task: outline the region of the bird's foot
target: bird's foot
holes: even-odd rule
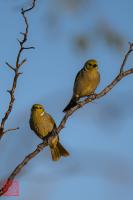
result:
[[[98,96],[97,95],[96,93],[92,93],[86,96],[89,98],[90,98],[94,96]]]
[[[95,93],[91,93],[91,94],[86,97],[88,98],[92,98],[97,96],[97,94]],[[95,103],[93,99],[91,102],[91,103]]]

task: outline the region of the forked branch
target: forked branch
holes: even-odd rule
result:
[[[24,10],[22,7],[21,12],[21,13],[25,23],[25,30],[22,34],[22,38],[20,41],[18,38],[18,40],[20,47],[17,54],[16,58],[16,62],[15,66],[13,66],[7,62],[6,63],[6,64],[9,68],[10,69],[14,72],[14,76],[11,88],[8,92],[10,96],[10,99],[9,104],[7,110],[4,115],[4,116],[1,121],[0,128],[0,140],[2,137],[7,131],[3,130],[5,129],[5,124],[8,118],[12,111],[15,99],[15,96],[14,96],[17,84],[18,79],[19,77],[22,73],[20,72],[20,68],[26,61],[26,59],[23,59],[21,62],[21,56],[24,50],[28,49],[32,49],[35,47],[26,47],[24,46],[27,40],[28,36],[29,26],[27,18],[25,14],[30,11],[35,7],[36,0],[33,0],[32,5],[30,8]]]
[[[82,101],[81,101],[73,108],[66,113],[60,123],[60,124],[57,129],[56,132],[59,134],[64,127],[68,119],[75,111],[84,106],[84,105],[102,97],[112,90],[113,87],[121,80],[125,77],[133,73],[133,68],[127,69],[129,70],[124,70],[125,64],[126,66],[126,62],[128,58],[128,57],[133,50],[133,44],[130,43],[129,45],[129,49],[127,53],[126,53],[121,66],[120,68],[120,72],[119,73],[110,84],[105,87],[100,93],[91,95],[90,97],[86,98]],[[6,183],[5,184],[0,190],[0,194],[1,196],[8,190],[12,183],[12,182],[14,179],[20,172],[29,161],[33,158],[48,145],[48,140],[46,140],[37,146],[37,147],[33,152],[26,156],[22,162],[15,168],[8,178]],[[52,137],[54,136],[49,136],[49,138]]]

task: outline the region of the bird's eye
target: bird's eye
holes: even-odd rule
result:
[[[92,64],[90,63],[87,65],[92,66]]]
[[[42,109],[42,107],[39,107],[39,109]]]
[[[94,64],[93,67],[97,67],[97,64]]]

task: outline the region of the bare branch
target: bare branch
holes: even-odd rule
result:
[[[7,61],[6,64],[9,68],[15,72],[17,70],[15,68],[11,66]]]
[[[21,10],[25,13],[26,12],[28,12],[34,8],[36,3],[36,0],[33,0],[32,5],[30,8],[23,10],[23,9]]]
[[[18,127],[16,128],[11,128],[4,131],[4,134],[8,132],[15,131],[21,128]]]
[[[22,162],[18,165],[10,175],[7,180],[3,187],[0,189],[0,196],[1,196],[6,192],[7,192],[10,186],[11,186],[14,179],[19,172],[20,174],[20,172],[27,163],[34,157],[38,154],[39,154],[39,153],[43,148],[47,146],[47,142],[45,140],[43,143],[39,144],[35,150],[27,156],[26,156]]]
[[[35,49],[35,47],[23,47],[24,50]]]
[[[102,97],[108,93],[119,81],[130,74],[133,74],[133,68],[132,68],[128,70],[119,74],[114,80],[99,93],[98,94],[94,94],[84,100],[80,102],[74,107],[66,113],[66,114],[62,120],[58,128],[57,129],[58,134],[61,130],[62,129],[64,128],[67,120],[75,111],[82,107],[86,104],[91,102]]]
[[[96,99],[98,99],[102,97],[111,91],[114,86],[121,80],[125,77],[131,74],[133,74],[133,68],[130,69],[125,71],[124,72],[122,68],[122,70],[114,79],[111,83],[104,88],[101,92],[97,94],[93,94],[89,97],[86,98],[82,101],[81,101],[74,107],[66,113],[60,123],[60,124],[56,130],[54,130],[54,134],[55,132],[58,134],[60,133],[63,128],[64,128],[67,121],[70,116],[77,110],[82,107],[86,104],[91,102]],[[33,152],[26,156],[22,162],[15,168],[8,178],[7,181],[0,190],[0,196],[1,196],[8,190],[12,183],[12,182],[14,179],[20,172],[29,161],[33,158],[48,145],[48,140],[54,135],[51,135],[40,144],[37,147]],[[123,69],[126,63],[124,60],[127,60],[128,58],[128,57],[132,51],[132,49],[131,51],[129,46],[129,49],[124,58],[123,62],[121,66]],[[130,45],[133,46],[133,44]],[[130,49],[130,53],[129,51]]]
[[[16,88],[19,75],[23,74],[20,72],[19,71],[20,67],[26,62],[26,59],[25,59],[20,62],[20,60],[22,53],[25,49],[33,49],[33,47],[26,47],[28,48],[24,47],[24,46],[27,40],[29,28],[29,26],[27,18],[25,15],[25,13],[31,11],[35,6],[36,0],[33,0],[32,5],[30,8],[24,10],[22,7],[21,12],[21,13],[25,23],[25,31],[22,33],[21,33],[23,37],[22,40],[17,39],[19,40],[18,41],[20,45],[20,46],[16,59],[16,63],[15,68],[13,67],[8,63],[6,63],[7,66],[15,72],[15,74],[14,76],[12,85],[11,90],[8,90],[8,91],[10,95],[10,99],[9,104],[7,110],[4,115],[4,116],[1,121],[0,130],[0,140],[2,137],[5,133],[4,128],[5,130],[5,124],[9,116],[12,111],[15,99],[14,95],[15,93]]]
[[[129,49],[125,56],[125,57],[123,61],[120,69],[120,73],[122,73],[125,65],[128,58],[128,57],[133,50],[133,43],[130,43],[129,41]]]

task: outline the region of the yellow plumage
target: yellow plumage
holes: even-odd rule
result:
[[[96,60],[88,60],[84,65],[84,66],[78,73],[75,79],[73,90],[73,95],[69,103],[65,108],[63,111],[63,112],[67,112],[69,110],[73,107],[76,106],[78,100],[82,97],[88,96],[94,93],[100,81],[100,75],[98,71],[98,65]]]
[[[55,122],[51,116],[46,112],[45,111],[42,105],[38,104],[34,104],[32,107],[31,112],[30,121],[29,121],[31,129],[35,132],[37,136],[38,136],[42,139],[44,139],[48,137],[52,132],[55,127],[56,129],[56,125]],[[49,146],[51,151],[52,158],[54,161],[59,160],[60,157],[63,156],[68,156],[69,154],[65,148],[59,143],[59,137],[51,137],[51,139],[47,142],[49,142]]]

